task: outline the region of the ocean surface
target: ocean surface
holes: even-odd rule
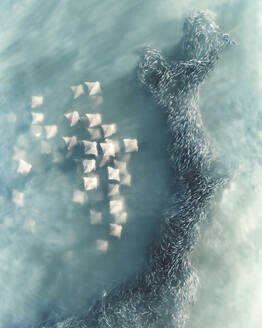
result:
[[[0,4],[0,147],[1,151],[0,168],[0,328],[31,327],[49,319],[59,319],[82,312],[87,303],[143,268],[147,249],[167,201],[173,178],[167,153],[167,135],[165,119],[159,107],[140,85],[137,78],[137,67],[144,47],[149,45],[167,52],[179,42],[185,17],[194,9],[209,9],[215,13],[216,21],[223,31],[230,34],[238,44],[226,52],[201,89],[200,104],[204,123],[214,147],[231,173],[230,183],[212,202],[207,220],[201,226],[201,237],[192,255],[192,260],[199,282],[195,301],[186,309],[188,316],[186,328],[261,328],[262,286],[262,213],[261,209],[262,181],[262,59],[261,51],[262,0],[160,0],[103,0],[56,1],[36,0],[2,0]],[[110,139],[120,142],[119,160],[126,163],[126,174],[132,179],[120,185],[120,198],[123,203],[126,222],[118,222],[110,212],[110,198],[107,193],[107,175],[105,166],[97,169],[100,184],[97,191],[84,191],[80,166],[81,154],[68,151],[62,137],[77,136],[78,140],[89,139],[82,121],[71,127],[64,114],[78,111],[82,117],[85,113],[100,113],[103,124],[117,124],[117,132]],[[123,142],[125,138],[138,140],[138,150],[126,155],[123,151]],[[99,81],[102,91],[93,97],[85,83]],[[44,119],[32,125],[32,113],[43,113]],[[32,165],[29,173],[20,169],[21,159]],[[77,97],[71,87],[81,85],[84,93]],[[100,220],[92,220],[91,210],[101,213]],[[122,227],[121,236],[115,234],[112,224]],[[35,107],[33,97],[42,97],[43,103]],[[50,133],[49,126],[55,127]]]

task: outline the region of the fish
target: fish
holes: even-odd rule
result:
[[[166,208],[162,211],[162,215],[159,219],[157,232],[148,250],[147,262],[143,271],[107,291],[96,301],[82,315],[71,317],[57,323],[46,324],[41,327],[66,328],[95,327],[134,328],[184,327],[187,318],[185,307],[191,303],[194,298],[198,280],[190,262],[190,256],[199,237],[199,227],[207,215],[209,203],[212,199],[226,184],[229,178],[227,172],[217,175],[216,168],[219,162],[219,156],[212,151],[213,147],[209,139],[203,123],[199,106],[199,91],[201,86],[215,66],[225,50],[236,44],[228,34],[223,33],[214,20],[214,16],[210,11],[201,10],[192,12],[185,20],[182,39],[179,43],[179,60],[171,61],[167,60],[160,50],[148,47],[144,51],[141,61],[138,66],[138,80],[149,96],[154,98],[166,117],[166,121],[169,137],[168,152],[176,185]],[[121,200],[115,200],[110,203],[112,213],[123,210]],[[106,249],[106,244],[100,247],[102,250]]]

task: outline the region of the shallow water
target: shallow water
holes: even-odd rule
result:
[[[261,248],[261,221],[260,206],[262,170],[261,165],[261,82],[259,30],[261,26],[261,1],[188,1],[179,4],[172,0],[156,1],[63,1],[52,2],[29,0],[25,1],[2,1],[0,5],[3,24],[1,31],[0,60],[1,127],[0,196],[1,209],[0,268],[0,328],[28,326],[53,317],[61,317],[79,312],[92,296],[100,295],[107,289],[143,267],[146,251],[171,186],[169,164],[166,152],[166,126],[161,111],[148,94],[140,88],[136,76],[136,69],[143,46],[148,45],[167,50],[178,42],[182,34],[182,26],[185,15],[194,8],[212,9],[217,15],[217,20],[223,31],[229,32],[238,43],[237,47],[227,52],[202,89],[200,98],[205,125],[224,162],[233,172],[231,182],[212,204],[208,220],[202,227],[201,239],[191,258],[198,272],[200,284],[195,304],[191,306],[187,327],[259,327],[262,289],[259,278],[262,267]],[[117,123],[118,129],[116,139],[137,138],[140,151],[132,153],[127,165],[132,178],[131,187],[121,187],[121,194],[124,198],[128,215],[120,239],[109,235],[112,218],[108,212],[108,198],[97,203],[93,198],[97,193],[89,193],[89,200],[83,205],[72,202],[73,190],[83,188],[73,160],[66,157],[62,163],[53,163],[51,154],[41,154],[41,141],[49,142],[53,151],[59,151],[65,158],[66,150],[61,137],[76,135],[82,138],[86,133],[80,123],[71,129],[63,114],[76,110],[82,114],[100,112],[104,124]],[[44,104],[34,110],[45,114],[44,125],[58,125],[58,135],[52,139],[32,138],[31,131],[31,96],[44,96]],[[95,107],[86,87],[85,94],[74,100],[70,86],[98,80],[102,85],[103,103]],[[17,162],[13,158],[15,148],[25,152],[28,160],[33,166],[29,176],[23,177],[17,173]],[[103,212],[102,225],[90,225],[89,208],[96,208]],[[12,189],[24,192],[24,207],[16,206],[12,201]],[[102,252],[95,248],[97,239],[108,240],[108,252]],[[105,184],[104,170],[97,171]]]

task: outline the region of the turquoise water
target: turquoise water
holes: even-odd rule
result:
[[[1,135],[0,190],[1,237],[0,242],[0,327],[29,326],[53,316],[58,317],[78,313],[90,298],[95,297],[143,267],[147,245],[158,226],[158,219],[167,199],[171,178],[166,150],[166,130],[165,121],[157,105],[138,85],[135,71],[144,45],[168,50],[181,39],[184,17],[194,8],[213,10],[223,31],[229,32],[238,43],[237,47],[227,52],[200,92],[202,115],[210,136],[225,163],[232,167],[231,184],[213,201],[208,221],[202,226],[201,239],[191,257],[200,280],[195,302],[189,309],[188,327],[260,327],[262,286],[259,279],[262,266],[261,251],[261,220],[260,207],[262,170],[261,165],[261,63],[259,32],[261,25],[261,1],[185,1],[181,4],[173,0],[153,1],[33,1],[2,1],[0,5],[2,22],[0,52]],[[139,151],[131,154],[127,166],[133,184],[119,188],[125,200],[127,220],[120,239],[110,235],[111,217],[108,212],[109,201],[102,187],[102,200],[97,202],[95,192],[88,193],[88,201],[82,205],[71,201],[75,190],[83,188],[77,167],[72,157],[66,158],[66,150],[61,137],[75,135],[85,139],[85,130],[80,123],[71,129],[63,114],[77,110],[81,113],[100,113],[104,124],[116,123],[119,129],[114,139],[133,138],[138,139]],[[43,106],[33,109],[46,115],[42,125],[58,125],[58,134],[48,141],[44,135],[38,138],[33,137],[31,131],[31,96],[44,96]],[[70,86],[82,84],[87,81],[100,81],[104,102],[95,106],[85,86],[85,94],[74,100]],[[17,162],[13,157],[17,152],[33,165],[31,172],[25,177],[17,172]],[[90,225],[90,208],[103,212],[102,224]],[[13,189],[24,193],[24,205],[18,207],[12,200]],[[101,252],[96,246],[97,239],[109,242],[107,252]],[[63,159],[60,163],[53,163],[53,153],[59,153]],[[102,185],[106,183],[105,173],[102,169],[98,172]],[[45,142],[51,146],[51,153],[43,154]]]

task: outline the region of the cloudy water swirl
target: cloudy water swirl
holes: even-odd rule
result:
[[[261,322],[262,286],[259,279],[262,267],[260,206],[262,173],[261,160],[262,128],[261,113],[261,48],[260,33],[262,21],[260,1],[233,0],[229,1],[189,0],[182,3],[173,0],[155,1],[71,1],[67,0],[52,2],[31,0],[15,1],[3,0],[0,5],[1,22],[0,69],[1,132],[0,191],[0,328],[35,326],[46,320],[57,321],[83,313],[93,300],[100,299],[114,287],[125,282],[136,273],[144,271],[148,251],[173,186],[174,177],[167,150],[168,134],[165,115],[155,100],[141,85],[137,77],[137,69],[146,45],[160,50],[174,61],[177,55],[175,47],[182,38],[184,21],[193,9],[208,9],[214,11],[216,23],[236,41],[237,45],[224,53],[216,68],[208,77],[200,91],[200,110],[204,126],[214,151],[230,174],[230,181],[211,201],[207,219],[200,227],[200,238],[190,258],[194,268],[194,300],[182,309],[186,319],[185,327],[259,327]]]

